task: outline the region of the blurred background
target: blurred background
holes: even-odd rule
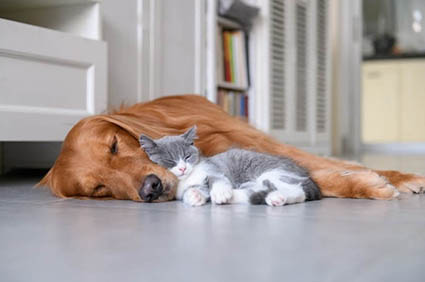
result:
[[[102,0],[2,0],[0,6],[0,167],[1,173],[24,168],[49,168],[59,152],[61,143],[72,125],[85,116],[104,112],[124,104],[129,105],[168,95],[193,93],[204,96],[230,114],[240,118],[280,140],[317,154],[337,156],[362,161],[372,166],[421,172],[425,149],[425,33],[424,28],[425,1],[417,0],[219,0]]]

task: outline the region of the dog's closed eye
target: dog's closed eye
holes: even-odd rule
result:
[[[97,185],[93,190],[93,194],[95,194],[101,192],[105,187],[105,185],[101,184]]]
[[[112,144],[110,148],[111,155],[112,154],[117,154],[118,152],[118,142],[116,138],[115,136]]]

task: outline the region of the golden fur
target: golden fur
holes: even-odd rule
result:
[[[38,185],[49,186],[51,190],[57,197],[104,198],[126,199],[142,201],[138,193],[145,177],[150,174],[156,174],[161,180],[166,191],[157,201],[173,200],[176,186],[176,178],[170,172],[150,162],[138,142],[138,138],[141,133],[157,138],[166,135],[180,134],[196,124],[198,128],[199,139],[195,143],[205,155],[210,156],[224,151],[234,146],[290,157],[302,166],[307,168],[325,196],[357,198],[388,199],[395,197],[398,193],[394,186],[402,192],[421,192],[425,186],[425,178],[410,174],[404,174],[394,171],[373,171],[360,165],[316,156],[287,145],[281,144],[269,136],[253,128],[246,123],[228,115],[217,106],[196,95],[166,97],[130,107],[111,114],[88,117],[77,123],[68,134],[63,144],[62,150],[54,165]],[[111,146],[116,140],[118,145],[118,151],[115,155],[111,151]]]

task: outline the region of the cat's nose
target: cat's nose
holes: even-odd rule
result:
[[[147,176],[146,177],[140,190],[139,189],[139,194],[141,198],[145,201],[150,202],[157,199],[162,194],[163,190],[162,182],[161,181],[156,175],[152,174],[151,174]]]
[[[183,173],[185,172],[186,168],[187,167],[182,167],[178,169]]]

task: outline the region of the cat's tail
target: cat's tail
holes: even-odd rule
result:
[[[304,192],[306,197],[306,201],[319,200],[322,198],[319,187],[318,188],[317,184],[309,177],[301,183],[301,186]]]

